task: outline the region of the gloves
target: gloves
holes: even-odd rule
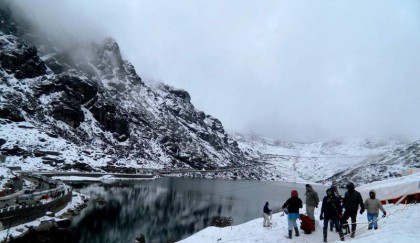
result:
[[[322,214],[320,216],[320,220],[323,220],[324,218]]]
[[[365,209],[363,208],[360,209],[360,214],[364,214],[363,213]]]
[[[383,218],[386,217],[387,213],[385,212],[384,211],[382,216]]]

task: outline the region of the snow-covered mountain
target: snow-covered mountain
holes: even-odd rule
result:
[[[393,177],[398,177],[408,169],[420,167],[420,153],[419,146],[420,142],[411,143],[406,141],[394,139],[381,140],[359,139],[344,139],[326,142],[308,143],[292,143],[270,138],[266,138],[253,134],[239,134],[237,133],[232,135],[238,142],[240,148],[247,154],[254,158],[254,160],[264,164],[266,169],[262,174],[268,179],[290,181],[313,181],[328,184],[335,183],[341,185],[345,185],[348,181],[352,181],[358,185],[370,182]]]
[[[110,171],[133,172],[140,167],[163,168],[182,168],[211,169],[226,166],[240,166],[250,164],[249,160],[238,147],[236,142],[227,134],[219,120],[195,108],[187,91],[174,88],[162,83],[146,84],[136,72],[133,66],[122,58],[118,45],[114,39],[108,38],[102,42],[86,44],[80,43],[65,48],[58,46],[38,30],[33,29],[29,21],[17,21],[12,18],[12,13],[6,4],[0,4],[0,91],[1,152],[7,156],[6,164],[21,166],[25,169],[37,169],[60,170],[75,169],[85,171]]]
[[[349,181],[353,181],[359,184],[363,184],[371,182],[395,177],[399,177],[407,173],[411,170],[418,171],[420,167],[420,141],[410,143],[403,146],[398,146],[387,152],[377,156],[374,156],[359,163],[322,181],[324,182],[329,181],[338,181],[342,186]]]
[[[294,143],[261,137],[256,135],[228,134],[219,120],[195,108],[187,91],[178,89],[162,83],[143,80],[136,72],[134,67],[122,57],[117,42],[110,37],[98,43],[75,43],[67,46],[58,45],[40,30],[33,27],[30,20],[16,20],[7,4],[0,3],[0,152],[7,156],[5,164],[9,166],[20,166],[26,170],[67,170],[135,173],[140,168],[191,168],[202,170],[229,167],[244,168],[240,171],[209,174],[205,176],[223,178],[245,178],[271,180],[330,183],[334,181],[344,185],[349,179],[358,184],[398,176],[406,169],[420,167],[420,154],[419,143],[398,142],[393,140],[375,141],[366,139],[308,143]]]

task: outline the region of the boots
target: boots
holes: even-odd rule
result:
[[[351,233],[350,237],[353,238],[355,237],[356,225],[357,224],[352,224],[351,227]]]
[[[324,242],[327,242],[327,230],[323,230],[323,236]]]
[[[292,230],[290,230],[288,231],[289,237],[287,238],[292,239]]]
[[[298,237],[299,235],[299,231],[298,227],[294,227],[295,232],[295,236]]]
[[[314,232],[315,230],[315,222],[317,221],[313,220],[312,220],[314,227]]]
[[[340,236],[340,240],[342,241],[346,240],[344,238],[344,235],[341,233],[338,235]]]

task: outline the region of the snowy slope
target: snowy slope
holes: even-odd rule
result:
[[[195,108],[187,91],[175,88],[162,83],[146,84],[136,72],[133,66],[122,57],[118,44],[113,38],[107,38],[97,43],[76,43],[65,48],[60,47],[51,39],[43,35],[32,26],[30,20],[24,23],[15,21],[6,3],[0,3],[0,109],[0,151],[7,156],[6,166],[21,166],[26,169],[101,171],[135,173],[138,168],[178,168],[213,169],[226,166],[242,166],[250,164],[248,159],[237,146],[236,142],[225,132],[223,126],[219,120]]]
[[[219,242],[217,243],[228,242],[232,243],[239,242],[243,243],[250,242],[278,243],[281,242],[303,242],[307,243],[322,242],[322,223],[317,220],[317,230],[311,234],[307,235],[302,232],[299,237],[293,236],[292,240],[286,239],[287,229],[287,218],[278,214],[273,214],[273,228],[262,228],[263,219],[259,218],[241,225],[223,228],[209,227],[184,240],[178,241],[183,243],[198,242],[202,243]],[[360,224],[355,238],[352,239],[347,236],[344,241],[363,243],[379,242],[384,243],[390,243],[399,242],[403,243],[410,242],[417,242],[420,238],[420,232],[417,225],[413,222],[420,222],[420,204],[408,205],[410,206],[401,205],[397,206],[389,205],[385,205],[385,209],[390,215],[385,218],[378,221],[379,229],[374,231],[368,231],[366,213],[362,215],[359,214],[357,220]],[[341,242],[337,233],[328,231],[328,242]],[[319,216],[319,208],[314,212]]]
[[[262,242],[266,243],[277,242],[322,242],[322,222],[317,219],[317,224],[316,231],[307,235],[302,233],[299,237],[293,236],[292,240],[285,238],[287,233],[287,218],[279,213],[273,215],[273,227],[269,228],[262,227],[263,221],[262,217],[243,224],[231,227],[220,228],[214,227],[209,227],[197,233],[186,239],[179,241],[185,243],[199,242],[203,243],[210,242],[239,242],[243,243],[248,242]],[[367,223],[366,212],[362,215],[358,214],[357,219],[358,224],[355,238],[346,237],[345,241],[368,243],[377,241],[390,243],[397,242],[417,242],[420,238],[420,233],[416,222],[420,222],[420,204],[398,205],[388,204],[383,206],[387,212],[387,216],[378,220],[379,230],[367,230]],[[367,184],[360,188],[363,191],[374,188],[379,195],[385,195],[394,188],[404,184],[418,183],[419,175],[408,176],[399,180],[391,179],[377,183]],[[328,242],[341,242],[337,233],[328,231]],[[315,209],[315,215],[319,215],[320,207]]]
[[[238,142],[240,148],[260,163],[267,167],[266,172],[268,179],[272,178],[277,180],[292,181],[315,181],[325,183],[337,182],[344,185],[347,181],[352,180],[359,183],[373,181],[378,178],[381,178],[380,173],[374,164],[378,161],[383,161],[383,164],[389,164],[389,169],[393,168],[399,172],[398,177],[405,169],[419,165],[414,162],[419,160],[416,143],[407,143],[406,141],[394,140],[386,140],[378,141],[367,139],[345,139],[327,142],[309,143],[299,143],[287,142],[276,139],[263,137],[253,134],[245,134],[233,133],[232,135]],[[342,174],[347,174],[360,166],[364,166],[362,170],[364,173],[365,180],[348,176],[336,176]],[[387,174],[383,174],[383,179],[390,176]],[[407,163],[409,157],[413,163]],[[391,159],[393,163],[388,163]],[[398,157],[403,154],[406,156]]]
[[[228,134],[219,120],[195,108],[187,91],[174,88],[162,83],[143,80],[128,61],[123,59],[116,40],[108,38],[99,43],[76,44],[65,49],[59,47],[50,39],[31,29],[29,24],[24,25],[14,22],[10,12],[4,5],[0,4],[0,108],[0,152],[7,156],[5,166],[20,166],[26,170],[68,170],[136,173],[140,168],[181,168],[203,170],[231,167],[244,169],[240,171],[204,175],[211,178],[245,178],[250,179],[329,183],[336,181],[341,184],[351,180],[357,183],[364,183],[390,177],[399,177],[405,169],[420,167],[420,154],[419,143],[410,143],[391,140],[377,141],[365,139],[352,139],[313,143],[294,143],[252,135]]]

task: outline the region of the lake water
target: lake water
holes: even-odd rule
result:
[[[298,189],[299,197],[304,201],[304,195],[305,189],[303,184],[276,182],[269,182],[238,180],[224,180],[173,178],[163,178],[158,180],[128,181],[122,181],[111,184],[73,184],[75,190],[92,197],[87,207],[80,216],[75,217],[70,232],[78,242],[101,243],[129,243],[142,233],[145,237],[147,243],[156,242],[174,242],[187,237],[209,226],[214,216],[225,216],[232,217],[234,226],[262,216],[262,209],[267,200],[270,204],[270,208],[280,208],[290,195],[291,189]],[[325,187],[315,186],[321,199],[325,194]]]

